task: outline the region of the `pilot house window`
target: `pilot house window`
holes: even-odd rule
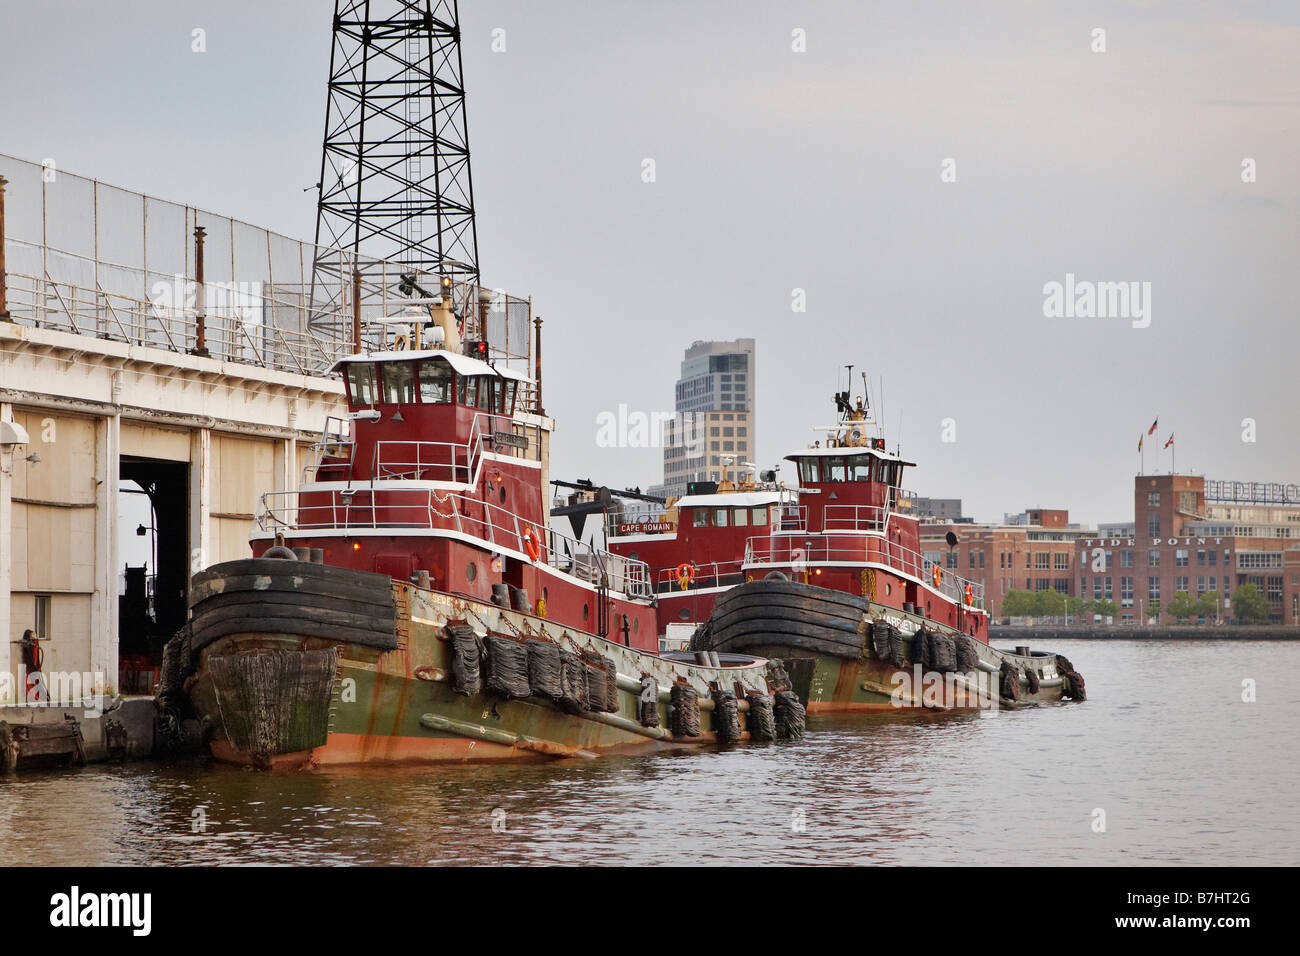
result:
[[[346,366],[346,376],[352,403],[356,405],[367,405],[374,404],[377,400],[376,380],[374,366],[367,363],[351,363]]]
[[[442,361],[429,361],[421,364],[419,372],[419,380],[421,401],[426,404],[443,404],[452,402],[454,374]]]
[[[382,402],[390,404],[414,403],[413,365],[407,362],[381,364],[383,391]]]

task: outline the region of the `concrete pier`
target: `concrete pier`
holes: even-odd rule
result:
[[[77,721],[81,731],[86,762],[103,762],[112,759],[134,760],[150,757],[153,752],[156,709],[152,697],[113,698],[106,702],[103,713],[89,712],[84,707],[66,706],[0,706],[0,721],[12,729],[26,725],[64,725],[69,717]],[[125,732],[124,746],[119,752],[110,747],[109,721],[118,724]]]

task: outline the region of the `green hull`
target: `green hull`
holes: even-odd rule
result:
[[[724,594],[691,646],[696,649],[743,653],[782,659],[790,670],[792,686],[811,713],[886,712],[903,709],[986,710],[1084,698],[1084,682],[1067,660],[1051,652],[1014,653],[992,647],[933,621],[857,597],[796,582],[763,580],[747,583]],[[919,644],[923,630],[952,644],[937,658]],[[955,662],[956,642],[964,643],[964,667]],[[898,641],[892,653],[888,649],[889,633]]]
[[[316,626],[307,634],[292,614],[274,619],[272,628],[235,630],[176,653],[187,658],[186,696],[216,758],[226,761],[265,767],[295,767],[340,764],[539,760],[750,739],[749,693],[767,695],[781,689],[782,672],[766,660],[753,659],[739,666],[715,667],[670,661],[526,614],[393,581],[393,634],[367,643],[336,640]],[[583,709],[576,713],[540,696],[508,700],[484,687],[473,694],[457,693],[455,630],[515,640],[534,639],[614,664],[601,710]],[[243,575],[238,593],[224,580],[220,589],[226,606],[246,600],[249,609],[222,613],[250,622],[273,602]],[[683,720],[670,696],[674,684],[692,688],[698,705],[698,725]],[[715,709],[714,691],[736,694],[735,715]],[[642,704],[644,675],[655,680],[653,718]],[[196,608],[194,644],[207,620]],[[367,626],[353,615],[348,627]],[[279,576],[270,590],[291,579]]]

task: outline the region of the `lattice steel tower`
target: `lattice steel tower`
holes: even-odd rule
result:
[[[376,279],[366,262],[381,259],[395,264],[418,285],[432,290],[445,275],[464,290],[477,288],[479,275],[457,0],[336,0],[315,244],[344,251],[347,257],[321,252],[314,264],[313,288],[338,290],[348,286],[350,262],[359,262],[368,288]]]

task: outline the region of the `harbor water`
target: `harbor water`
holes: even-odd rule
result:
[[[0,782],[0,865],[364,864],[944,864],[1300,864],[1300,769],[1293,752],[1300,722],[1300,643],[1226,640],[1053,641],[1087,678],[1089,701],[980,715],[813,717],[803,741],[506,766],[359,768],[290,773],[255,772],[193,759],[177,764],[141,763],[22,773]]]

